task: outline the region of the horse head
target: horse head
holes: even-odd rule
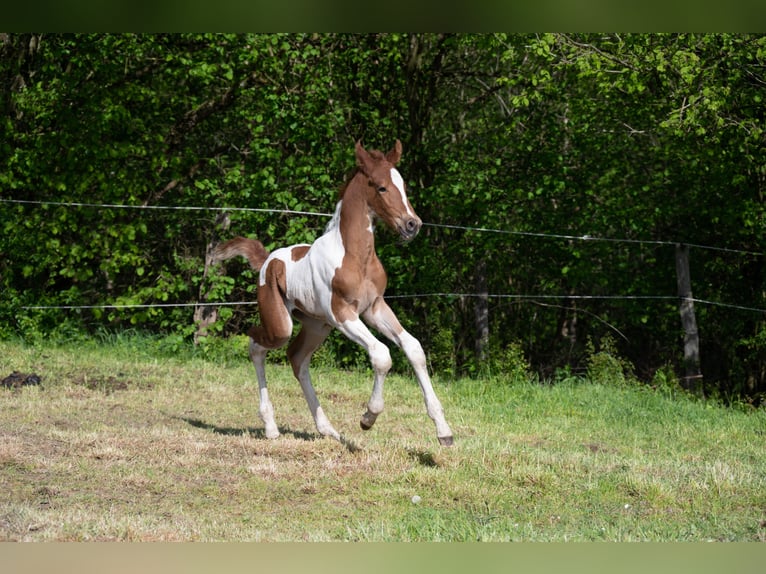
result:
[[[376,150],[366,151],[359,140],[356,144],[355,151],[357,167],[367,180],[367,202],[371,210],[406,241],[413,239],[418,233],[422,225],[422,221],[415,213],[406,194],[406,187],[403,179],[396,167],[401,157],[402,149],[401,142],[397,139],[393,148],[385,154]]]

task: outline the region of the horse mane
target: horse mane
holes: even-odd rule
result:
[[[357,166],[348,171],[345,176],[342,184],[339,189],[339,199],[342,199],[344,196],[346,191],[354,177],[361,171]]]

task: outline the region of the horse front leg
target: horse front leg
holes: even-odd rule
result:
[[[401,330],[397,337],[392,338],[404,351],[416,374],[423,395],[426,408],[428,414],[435,424],[439,443],[444,446],[451,446],[453,442],[453,434],[445,418],[443,407],[435,393],[427,370],[425,354],[419,341],[405,330]]]
[[[453,442],[453,434],[446,420],[441,403],[436,395],[428,373],[425,354],[419,341],[403,328],[394,313],[383,299],[379,297],[364,315],[365,320],[403,350],[413,368],[424,398],[427,413],[435,424],[439,443],[444,446],[451,446]]]
[[[383,390],[385,378],[392,365],[391,356],[387,346],[375,338],[364,323],[358,319],[342,322],[337,328],[347,337],[366,349],[370,359],[374,374],[373,387],[366,411],[360,421],[360,425],[363,430],[370,430],[374,424],[377,418],[384,408]]]

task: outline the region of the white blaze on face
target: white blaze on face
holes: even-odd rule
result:
[[[391,177],[392,181],[397,188],[401,196],[404,205],[409,216],[414,217],[414,214],[411,209],[405,192],[405,186],[402,177],[396,168],[391,168]]]

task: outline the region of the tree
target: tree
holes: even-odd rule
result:
[[[689,244],[693,290],[697,298],[765,308],[763,245],[765,163],[763,95],[766,35],[709,34],[189,34],[177,35],[79,34],[6,34],[0,36],[0,80],[7,86],[0,104],[0,193],[2,218],[0,282],[8,303],[0,312],[0,332],[49,332],[129,325],[190,338],[195,329],[190,308],[155,307],[151,304],[254,299],[255,277],[243,264],[205,273],[204,252],[216,233],[243,234],[261,238],[268,247],[315,239],[327,220],[294,212],[332,212],[357,139],[385,150],[396,137],[405,142],[402,167],[414,206],[426,223],[418,240],[404,247],[383,231],[377,245],[389,273],[389,295],[409,328],[430,351],[433,369],[461,373],[505,368],[507,357],[522,349],[527,361],[547,378],[561,368],[579,370],[602,338],[617,337],[617,348],[646,380],[662,365],[683,366],[675,292],[674,242]],[[705,381],[720,393],[756,395],[766,391],[766,337],[762,312],[696,304]],[[211,331],[226,334],[245,330],[249,308],[225,308]],[[19,310],[26,305],[98,305],[122,303],[150,305],[131,309]],[[343,340],[330,339],[330,351],[339,362],[354,363],[360,352]],[[229,231],[216,230],[216,218],[229,214]],[[61,204],[129,205],[121,210]],[[577,299],[618,295],[638,299]],[[421,298],[422,293],[465,294]]]

